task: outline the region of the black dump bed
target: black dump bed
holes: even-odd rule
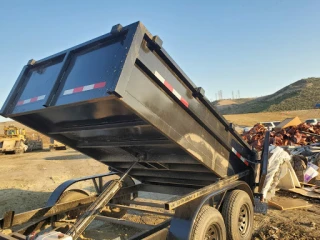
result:
[[[138,22],[125,27],[115,25],[110,33],[39,61],[30,60],[23,69],[1,111],[1,115],[11,118],[67,145],[97,160],[104,162],[112,168],[122,172],[139,156],[144,156],[143,160],[131,171],[130,175],[143,182],[163,184],[171,184],[203,186],[213,182],[217,179],[232,175],[250,167],[246,159],[253,159],[253,154],[249,147],[223,118],[216,111],[205,97],[203,89],[197,88],[165,51],[162,47],[162,42],[159,37],[151,35],[141,23]]]

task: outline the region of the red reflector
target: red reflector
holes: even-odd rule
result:
[[[105,86],[106,84],[106,82],[102,82],[94,84],[94,88],[101,88]]]
[[[30,102],[34,102],[37,101],[38,97],[33,97],[35,98],[31,98]]]
[[[84,87],[76,87],[78,88],[74,88],[73,93],[82,92],[83,88]]]
[[[164,85],[172,92],[173,91],[173,87],[166,81],[165,80]]]
[[[182,97],[180,101],[187,107],[189,106],[189,103],[183,98]]]

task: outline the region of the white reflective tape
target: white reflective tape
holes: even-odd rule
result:
[[[82,91],[86,91],[94,89],[94,85],[96,84],[92,84],[90,85],[84,86]]]
[[[72,94],[74,89],[68,89],[70,90],[65,90],[63,94],[63,95],[67,95]]]
[[[156,70],[155,72],[155,76],[164,84],[165,80]]]
[[[245,158],[240,154],[233,148],[232,147],[232,151],[235,155],[236,153],[236,157],[238,153],[240,155],[239,159],[240,157],[240,161],[241,159],[244,163],[245,162],[248,160]]]
[[[31,99],[26,99],[28,100],[24,100],[24,104],[30,103],[31,101]]]
[[[174,88],[173,91],[172,91],[175,96],[180,100],[181,98],[181,96]]]
[[[47,95],[42,95],[37,98],[38,101],[41,100],[45,99],[45,96]]]

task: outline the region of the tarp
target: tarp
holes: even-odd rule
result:
[[[289,154],[280,147],[275,147],[271,146],[269,152],[270,150],[271,157],[269,158],[268,171],[264,185],[262,191],[263,197],[268,200],[272,198],[275,194],[276,188],[286,189],[290,189],[296,187],[301,187],[297,177],[290,163],[291,157]]]

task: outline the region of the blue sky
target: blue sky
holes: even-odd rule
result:
[[[0,8],[0,44],[1,48],[0,57],[0,103],[1,107],[23,66],[32,58],[37,60],[96,37],[110,31],[111,27],[118,23],[126,25],[138,20],[142,21],[152,34],[160,36],[164,42],[163,46],[166,50],[196,84],[204,88],[208,98],[214,100],[216,92],[222,89],[224,98],[230,98],[233,92],[240,91],[241,97],[253,97],[269,94],[295,81],[305,77],[320,76],[320,1],[314,0],[305,1],[285,0],[251,1],[247,0],[221,1],[168,1],[164,0],[160,1],[86,1],[82,0],[74,1],[17,1],[2,0]]]

